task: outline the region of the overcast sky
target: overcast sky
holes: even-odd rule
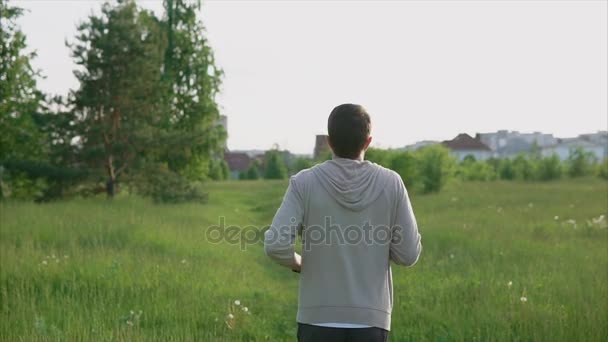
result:
[[[296,153],[312,153],[315,134],[326,134],[326,118],[333,107],[344,102],[359,103],[366,107],[372,116],[374,145],[378,147],[399,147],[421,140],[446,140],[463,131],[470,134],[506,129],[526,132],[541,131],[565,137],[608,129],[608,106],[607,1],[409,1],[367,2],[360,1],[300,2],[286,1],[204,1],[201,16],[218,63],[225,71],[222,93],[218,98],[223,113],[228,116],[228,147],[232,149],[268,149],[275,143]],[[86,0],[11,0],[29,11],[20,21],[31,48],[37,50],[38,58],[33,62],[47,77],[38,84],[45,92],[63,95],[78,85],[72,73],[74,65],[63,42],[75,35],[77,23],[93,11],[99,12],[102,1]],[[162,0],[140,0],[138,4],[162,14]]]

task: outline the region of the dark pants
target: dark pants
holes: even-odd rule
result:
[[[389,331],[376,327],[366,328],[339,328],[325,327],[306,324],[298,323],[298,330],[297,334],[298,342],[372,342],[387,342]]]

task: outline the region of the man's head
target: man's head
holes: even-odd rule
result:
[[[328,126],[329,144],[336,156],[342,158],[356,159],[360,157],[362,152],[367,149],[371,141],[371,122],[369,114],[362,106],[354,104],[343,104],[334,108],[330,114],[328,121]]]

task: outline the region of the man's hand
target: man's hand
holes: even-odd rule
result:
[[[292,269],[293,272],[299,273],[301,272],[301,268],[302,262],[301,255],[295,253],[295,264],[293,268]]]

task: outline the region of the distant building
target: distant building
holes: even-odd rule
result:
[[[456,157],[458,161],[462,161],[467,155],[473,156],[477,160],[485,160],[492,157],[493,153],[491,149],[486,145],[478,139],[473,138],[469,135],[465,133],[461,133],[453,139],[449,141],[443,141],[441,144],[450,149],[451,154]]]
[[[540,148],[551,146],[556,144],[557,140],[552,134],[545,134],[540,132],[526,133],[522,133],[515,131],[500,130],[493,133],[477,133],[475,138],[479,140],[489,147],[494,152],[496,157],[513,157],[522,153],[529,153],[535,144]]]
[[[557,155],[561,161],[567,160],[574,149],[580,148],[584,150],[585,152],[590,153],[599,161],[608,158],[608,147],[606,143],[602,144],[600,140],[591,139],[587,140],[582,137],[589,135],[581,135],[576,138],[571,138],[557,139],[557,143],[554,145],[545,147],[541,149],[541,155],[544,157],[553,155]]]
[[[313,152],[313,159],[317,159],[321,156],[328,151],[330,151],[330,148],[328,142],[328,136],[326,135],[316,135],[314,151]]]
[[[608,147],[608,131],[599,131],[595,133],[584,134],[578,135],[581,140],[589,141],[588,142],[600,145],[603,145],[604,147]]]
[[[410,145],[408,145],[402,148],[404,150],[414,151],[424,147],[437,144],[441,143],[437,141],[425,140],[424,141],[420,141]]]
[[[251,164],[252,163],[252,159],[247,153],[243,152],[224,152],[224,159],[228,165],[230,172],[230,179],[238,179],[241,172],[246,172]]]

